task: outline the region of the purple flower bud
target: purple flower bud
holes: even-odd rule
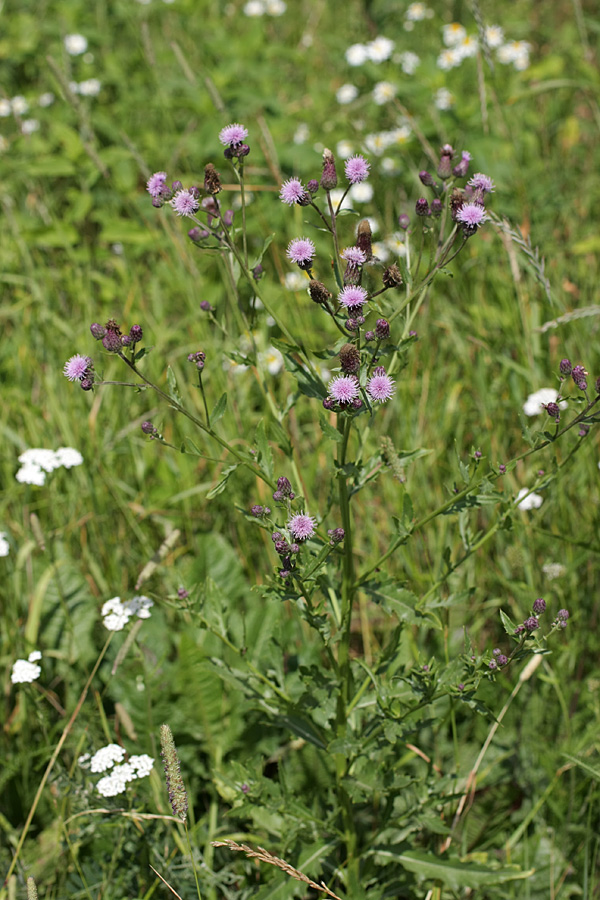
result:
[[[498,666],[505,666],[508,662],[508,658],[505,654],[500,654],[499,656],[498,654],[496,661]]]
[[[335,164],[335,160],[333,154],[330,150],[326,149],[323,152],[323,170],[321,180],[321,186],[324,190],[329,191],[333,190],[337,184],[337,176]]]
[[[359,327],[357,322],[355,318],[348,318],[345,323],[346,329],[351,332],[357,331]]]
[[[233,155],[239,158],[243,158],[247,156],[250,152],[250,148],[248,144],[242,143],[236,148]]]
[[[130,336],[133,343],[137,343],[142,340],[143,334],[143,330],[140,325],[134,324],[130,329]]]
[[[438,198],[434,198],[431,203],[431,211],[434,216],[438,217],[442,214],[443,208],[442,201]]]
[[[464,689],[464,685],[463,683],[459,683],[457,686],[457,689],[462,692]]]
[[[506,465],[504,464],[500,464],[499,467],[499,473],[503,475],[506,474]]]
[[[547,404],[542,404],[543,408],[545,408],[549,416],[555,419],[556,422],[558,422],[560,418],[560,409],[558,403],[554,402],[551,402]]]
[[[403,281],[401,272],[398,266],[394,263],[385,269],[382,278],[383,284],[386,289],[395,288],[399,288],[402,284]]]
[[[283,535],[279,532],[274,532],[272,535],[272,540],[274,543],[282,539]]]
[[[384,319],[378,319],[376,323],[375,331],[375,335],[378,340],[384,340],[390,337],[390,326],[388,321]]]
[[[249,788],[247,784],[245,783],[243,783],[240,788],[242,792],[242,793],[246,794],[249,792]]]
[[[585,423],[581,423],[578,432],[578,436],[580,437],[584,437],[588,434],[590,429],[590,425]]]
[[[562,359],[559,365],[559,369],[562,376],[567,376],[571,373],[572,369],[572,365],[569,359],[565,358],[566,359]]]
[[[525,630],[525,628],[523,624],[519,624],[515,629],[514,634],[518,635],[522,634]]]
[[[415,205],[415,211],[418,216],[422,217],[426,217],[431,215],[431,211],[428,202],[425,198],[419,198]]]
[[[454,156],[454,150],[449,144],[445,144],[441,149],[440,160],[437,171],[438,176],[444,180],[450,177],[452,173],[452,160]]]
[[[80,385],[83,390],[88,391],[92,389],[94,382],[94,378],[93,374],[91,375],[85,376],[80,380]]]
[[[259,281],[263,274],[264,270],[262,264],[257,264],[252,270],[252,275],[255,281]]]
[[[464,177],[467,175],[470,161],[471,161],[471,154],[467,151],[463,151],[461,161],[453,168],[452,172],[455,177]]]
[[[398,220],[399,227],[404,230],[408,229],[410,222],[410,218],[408,214],[404,213],[404,214],[399,215]]]
[[[499,648],[494,648],[492,652],[493,656],[496,657],[500,655],[501,653],[501,649]]]
[[[151,421],[146,421],[142,423],[141,428],[142,432],[147,435],[153,436],[158,433],[156,428]]]
[[[188,361],[194,363],[199,371],[202,371],[205,365],[206,354],[202,351],[198,351],[189,354],[187,358]]]
[[[189,592],[183,587],[179,587],[177,592],[179,599],[184,600],[182,599],[187,599],[189,596]]]
[[[122,335],[121,338],[121,342],[122,346],[127,347],[133,344],[133,342],[130,335]]]
[[[280,540],[275,542],[275,549],[279,555],[287,555],[289,552],[289,546],[287,540]]]
[[[176,180],[172,182],[171,190],[174,193],[183,189],[183,185],[181,181],[177,180]]]
[[[101,340],[106,333],[106,328],[102,325],[98,323],[93,323],[90,327],[90,331],[93,337],[97,340]]]
[[[229,228],[233,224],[234,214],[234,210],[229,209],[224,212],[222,219],[225,227]]]
[[[330,398],[325,398],[322,402],[323,408],[328,411],[332,411],[334,410],[336,405],[334,400]]]
[[[342,528],[335,528],[327,531],[327,533],[330,539],[330,544],[333,546],[343,541],[345,536],[345,530]]]
[[[363,401],[359,398],[355,398],[351,401],[351,405],[353,409],[357,410],[361,409],[363,405]]]
[[[569,619],[570,615],[569,611],[565,609],[562,609],[558,611],[557,616],[558,619],[567,620]]]
[[[364,335],[364,338],[365,342],[370,342],[375,340],[375,332],[373,331],[366,331]]]
[[[356,346],[347,342],[340,348],[339,357],[342,371],[347,374],[357,374],[360,369],[360,352]]]
[[[286,496],[290,496],[292,492],[292,487],[290,482],[288,478],[284,476],[280,476],[277,480],[277,489],[282,492]]]
[[[265,510],[263,506],[259,505],[253,505],[250,511],[252,516],[257,517],[257,518],[261,517],[265,514]]]
[[[476,450],[474,454],[475,459],[481,459],[483,454],[482,453],[480,450]]]
[[[206,312],[209,312],[214,311],[214,307],[211,305],[209,301],[205,300],[203,300],[200,304],[200,309]]]
[[[537,598],[534,602],[532,607],[534,615],[538,615],[544,612],[546,608],[546,601],[542,598]]]
[[[587,388],[587,384],[586,377],[588,374],[583,365],[578,365],[573,368],[571,374],[573,380],[576,385],[580,390],[585,391]]]
[[[436,188],[438,186],[433,178],[429,172],[425,170],[419,171],[419,178],[421,182],[424,186],[432,187]]]
[[[497,668],[497,664],[495,660],[491,660],[489,663],[489,669],[492,670],[496,670]]]
[[[312,179],[308,181],[306,188],[308,192],[313,195],[317,193],[319,189],[319,183],[317,179]]]
[[[118,330],[108,329],[102,339],[102,344],[105,349],[110,352],[116,352],[120,350],[122,345],[120,332]]]
[[[416,331],[412,330],[411,329],[408,336],[411,338],[418,339],[418,334]]]
[[[539,628],[539,622],[536,616],[529,616],[523,623],[524,629],[530,633]]]

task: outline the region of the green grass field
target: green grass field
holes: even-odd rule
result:
[[[3,675],[0,799],[0,898],[26,897],[31,875],[42,898],[148,898],[172,893],[150,866],[183,898],[276,900],[317,895],[322,881],[342,900],[485,898],[588,900],[600,896],[598,849],[600,455],[593,407],[585,437],[568,424],[586,408],[586,396],[568,376],[558,428],[547,414],[525,415],[527,395],[558,386],[561,359],[586,367],[590,403],[600,374],[597,205],[600,193],[598,19],[594,3],[481,3],[295,0],[264,2],[26,0],[4,5],[0,37],[1,307],[0,643]],[[392,325],[392,339],[380,352],[396,383],[393,399],[353,417],[322,408],[329,382],[339,373],[340,327],[307,294],[308,277],[285,256],[289,241],[302,235],[315,241],[314,277],[336,291],[331,239],[314,209],[279,201],[282,181],[320,179],[324,148],[334,152],[342,188],[345,157],[363,153],[371,169],[337,219],[340,249],[355,244],[357,223],[368,216],[378,263],[364,267],[362,285],[375,294],[392,262],[417,283],[435,253],[437,220],[415,216],[416,200],[435,196],[418,179],[424,168],[435,174],[441,145],[472,154],[470,173],[487,173],[496,185],[485,204],[492,216],[409,305],[406,284],[369,301]],[[201,187],[208,162],[222,173],[221,208],[232,211],[237,256],[196,245],[186,235],[193,222],[153,205],[145,184],[154,171]],[[283,580],[271,535],[288,517],[271,497],[278,476],[288,477],[297,496],[292,510],[316,517],[319,534],[300,549],[297,575]],[[124,331],[141,324],[146,352],[138,368],[171,399],[165,401],[90,335],[90,325],[115,318]],[[155,763],[113,796],[100,793],[88,758],[108,744]],[[171,727],[190,804],[185,829],[172,813],[160,757],[160,724]],[[19,481],[19,456],[29,448],[77,449],[84,461]],[[153,600],[150,618],[131,616],[122,631],[108,631],[101,612],[106,601],[140,594]],[[231,122],[248,128],[243,207],[237,168],[224,158],[219,132]],[[75,354],[93,357],[98,383],[90,392],[64,378],[63,365]],[[548,604],[539,630],[523,645],[512,634],[541,596]],[[315,881],[311,886],[273,860],[254,861],[225,841],[266,850]],[[15,682],[13,665],[39,650],[38,678]],[[389,438],[403,465],[400,480],[382,458],[381,437]],[[544,502],[527,512],[515,504],[520,490],[535,490]],[[200,383],[187,356],[201,349],[207,356]],[[249,268],[261,257],[261,281],[244,278],[244,246]],[[254,503],[273,508],[272,525],[250,515]],[[329,548],[327,530],[345,525],[346,542]],[[494,647],[512,658],[509,666],[490,669]],[[150,440],[141,430],[151,420],[164,440]],[[179,403],[203,426],[177,413]],[[325,212],[323,187],[314,202]],[[555,618],[567,608],[567,628]]]

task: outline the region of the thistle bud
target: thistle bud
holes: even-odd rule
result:
[[[427,217],[431,215],[431,210],[428,201],[424,198],[419,198],[416,202],[415,207],[415,211],[417,216],[423,217]]]
[[[399,227],[404,230],[408,229],[410,222],[410,217],[405,213],[398,216],[398,221]]]
[[[441,149],[440,156],[440,160],[437,171],[438,176],[444,180],[449,178],[452,174],[452,160],[454,156],[454,150],[451,145],[445,144]]]
[[[370,223],[367,219],[362,219],[358,225],[356,246],[365,253],[366,261],[370,261],[373,257],[372,248],[372,235]]]
[[[419,178],[422,184],[425,186],[434,188],[439,187],[429,172],[425,170],[419,171]]]
[[[320,184],[323,189],[327,191],[333,190],[337,185],[337,176],[334,155],[327,147],[323,152],[323,170]]]

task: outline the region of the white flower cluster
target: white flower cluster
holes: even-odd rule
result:
[[[41,667],[36,664],[42,657],[41,651],[34,651],[28,655],[28,660],[22,659],[18,659],[13,665],[11,675],[11,681],[13,684],[22,683],[30,683],[38,679],[41,673]]]
[[[259,365],[261,368],[265,368],[270,375],[276,375],[280,373],[284,366],[284,359],[282,354],[277,348],[270,346],[265,350],[259,352],[257,356]]]
[[[452,108],[454,104],[454,97],[450,91],[447,88],[443,87],[437,90],[434,96],[434,104],[435,108],[441,111],[446,111]]]
[[[8,532],[0,532],[0,557],[5,557],[9,555],[10,549],[10,545],[8,539]]]
[[[104,626],[111,631],[119,631],[123,629],[131,617],[135,615],[142,620],[151,617],[150,609],[155,603],[149,598],[143,595],[133,596],[131,600],[123,602],[119,597],[115,597],[104,603],[101,610]]]
[[[69,82],[69,88],[72,93],[84,96],[94,97],[99,94],[102,86],[101,82],[96,78],[91,78],[78,83],[74,81]]]
[[[83,54],[87,50],[88,42],[86,38],[80,34],[70,34],[65,37],[63,42],[66,52],[70,55],[75,56]]]
[[[523,406],[523,412],[528,416],[532,416],[547,412],[542,405],[557,401],[558,393],[555,388],[542,388],[528,396]],[[560,409],[565,409],[568,405],[566,400],[561,400],[558,405]]]
[[[354,67],[360,66],[369,61],[378,64],[390,58],[392,54],[395,44],[393,41],[383,36],[380,36],[365,44],[356,43],[347,48],[345,55],[346,60],[348,64]]]
[[[547,562],[542,567],[542,571],[548,580],[554,580],[564,575],[566,571],[566,567],[562,563]]]
[[[259,17],[265,14],[272,16],[281,16],[286,11],[287,5],[283,0],[248,0],[243,9],[245,15],[249,17]]]
[[[80,452],[71,447],[62,447],[55,451],[43,448],[32,448],[25,451],[17,458],[22,465],[15,475],[17,482],[42,486],[45,482],[46,474],[60,467],[69,468],[83,464],[83,458]]]
[[[433,17],[434,13],[433,9],[429,8],[422,2],[413,2],[407,7],[405,14],[404,29],[411,32],[414,28],[414,23],[418,21],[422,21]]]
[[[401,147],[406,144],[412,133],[410,126],[404,123],[393,129],[376,133],[366,135],[363,140],[364,147],[367,152],[375,156],[382,156],[387,149]]]
[[[444,26],[442,31],[444,44],[446,48],[439,54],[437,62],[438,68],[446,71],[460,65],[464,60],[477,54],[479,42],[476,36],[467,34],[466,29],[460,23],[454,22]],[[485,40],[488,47],[497,52],[497,58],[500,63],[514,65],[515,69],[522,70],[528,68],[531,45],[525,41],[514,41],[504,42],[504,36],[502,28],[496,24],[485,28]]]
[[[149,775],[154,765],[154,759],[146,754],[131,756],[127,762],[122,763],[126,750],[117,744],[109,744],[96,752],[90,759],[89,754],[84,755],[77,760],[83,768],[89,768],[92,773],[100,773],[112,768],[110,774],[100,779],[96,785],[98,792],[105,797],[111,797],[125,792],[127,784],[132,781]]]
[[[542,506],[543,500],[542,496],[530,491],[531,490],[525,487],[519,490],[516,500],[516,504],[518,508],[527,511],[533,509],[537,509]]]

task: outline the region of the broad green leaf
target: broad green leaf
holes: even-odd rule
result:
[[[181,405],[181,398],[178,389],[176,378],[171,366],[168,366],[167,371],[167,382],[169,387],[170,393],[171,398]]]
[[[223,471],[220,479],[216,486],[210,490],[206,496],[209,500],[220,494],[225,488],[229,479],[233,473],[238,468],[238,464],[234,464]]]
[[[326,420],[324,416],[321,413],[319,416],[319,422],[321,429],[326,436],[331,440],[337,443],[343,440],[343,435]]]
[[[515,623],[505,614],[503,610],[500,610],[500,616],[505,632],[509,635],[514,637],[516,627]]]
[[[523,870],[516,866],[496,868],[473,862],[462,862],[455,858],[446,859],[413,849],[398,853],[382,849],[374,849],[378,858],[398,862],[407,870],[414,873],[420,878],[430,880],[440,880],[452,890],[461,891],[467,888],[476,889],[528,878],[533,874],[534,870]]]
[[[227,407],[227,394],[223,393],[217,402],[210,416],[210,421],[212,427],[221,419],[225,412]]]

